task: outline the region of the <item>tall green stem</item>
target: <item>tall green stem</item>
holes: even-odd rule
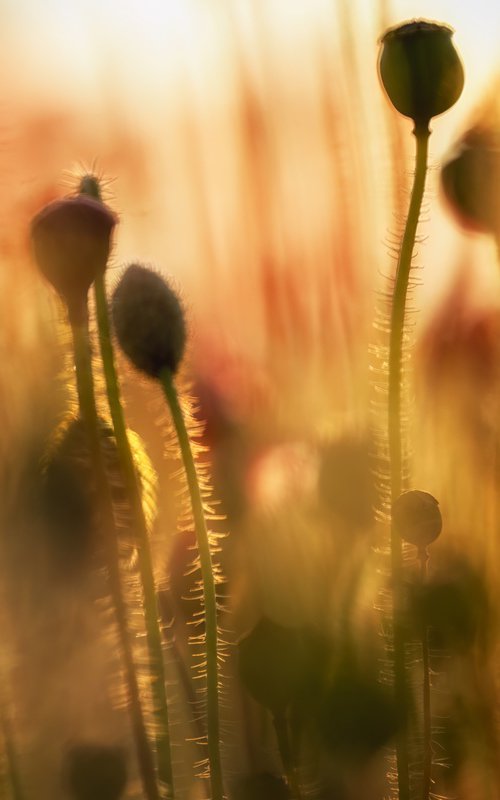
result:
[[[142,783],[147,800],[159,800],[153,757],[146,732],[133,656],[127,617],[127,611],[122,589],[120,571],[118,542],[114,520],[112,500],[102,457],[92,369],[87,319],[83,321],[78,317],[79,322],[71,321],[80,413],[86,428],[94,477],[98,494],[101,525],[109,575],[110,588],[116,617],[125,671],[125,677],[131,716],[132,725]]]
[[[200,560],[205,614],[207,689],[207,733],[211,788],[211,800],[223,800],[223,788],[220,745],[219,691],[217,608],[215,582],[208,534],[203,506],[203,502],[190,440],[171,371],[165,367],[159,376],[170,410],[177,436],[187,481]]]
[[[407,293],[416,233],[424,191],[427,167],[429,128],[415,129],[416,145],[416,166],[410,204],[398,260],[391,316],[389,355],[388,439],[389,443],[391,490],[391,503],[395,502],[401,493],[403,485],[402,472],[403,463],[401,421],[402,354]],[[405,662],[405,641],[401,598],[402,576],[402,541],[391,523],[391,563],[393,594],[393,645],[394,687],[396,704],[403,709],[407,701]],[[399,800],[409,800],[410,792],[408,739],[406,730],[402,729],[398,737],[396,746],[399,795]]]
[[[166,685],[159,612],[148,532],[134,460],[127,434],[112,346],[104,277],[100,276],[95,281],[94,288],[100,347],[108,400],[118,453],[124,478],[126,491],[131,504],[138,548],[138,559],[143,593],[147,643],[152,677],[152,691],[154,706],[156,752],[159,781],[169,789],[169,797],[173,800],[174,796]]]

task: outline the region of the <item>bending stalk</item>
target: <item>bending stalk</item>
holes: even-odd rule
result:
[[[147,644],[152,675],[152,690],[154,706],[156,751],[159,781],[169,788],[169,798],[174,798],[173,780],[166,686],[166,677],[163,657],[160,619],[148,533],[137,475],[125,424],[111,338],[104,276],[97,277],[94,286],[99,338],[107,394],[117,448],[124,478],[126,491],[132,507],[134,525],[137,536],[139,566],[143,593]]]
[[[219,688],[217,612],[216,592],[211,553],[200,488],[190,441],[171,370],[164,367],[159,376],[171,414],[178,440],[185,471],[191,503],[197,544],[200,558],[205,614],[207,688],[207,734],[211,789],[211,800],[223,800],[223,786],[220,750]]]
[[[407,293],[414,245],[424,191],[427,167],[429,130],[428,125],[415,127],[414,133],[416,140],[416,166],[410,204],[398,260],[391,317],[389,352],[389,371],[388,424],[391,488],[391,504],[395,503],[402,490],[402,469],[403,463],[401,425],[402,354]],[[405,663],[405,641],[401,602],[402,572],[402,544],[400,536],[391,522],[391,566],[393,590],[393,637],[394,653],[393,658],[395,699],[398,707],[404,708],[407,702],[407,693]],[[407,733],[403,728],[398,736],[396,745],[399,794],[399,800],[409,800],[410,793],[409,774],[409,757]]]
[[[153,757],[147,737],[129,634],[127,612],[122,590],[120,573],[118,543],[113,513],[112,501],[106,476],[100,444],[98,417],[96,407],[90,348],[86,315],[80,315],[77,322],[71,319],[78,395],[81,416],[86,426],[92,466],[98,493],[110,585],[124,662],[126,683],[139,768],[145,794],[148,800],[160,800],[156,779]]]

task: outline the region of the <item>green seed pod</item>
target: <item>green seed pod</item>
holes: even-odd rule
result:
[[[73,797],[77,800],[118,800],[123,795],[127,780],[125,755],[121,748],[102,745],[74,745],[66,755],[64,767],[66,781]]]
[[[379,70],[382,83],[391,102],[398,111],[414,121],[416,131],[427,131],[431,118],[444,112],[453,106],[460,96],[464,85],[464,73],[462,64],[451,40],[454,31],[448,26],[423,20],[414,20],[388,30],[381,39],[382,49],[379,64]]]
[[[51,283],[67,305],[70,319],[75,322],[80,322],[85,319],[88,290],[97,276],[104,273],[111,248],[111,238],[116,222],[116,217],[112,211],[102,203],[88,196],[80,195],[55,201],[42,209],[34,218],[31,224],[31,235],[34,257],[44,277]]]
[[[150,269],[134,263],[127,269],[114,292],[112,302],[112,311],[115,330],[120,346],[136,368],[153,378],[158,378],[163,369],[167,368],[175,375],[183,356],[186,340],[186,327],[183,308],[177,295],[163,277]]]
[[[438,502],[430,493],[418,490],[411,490],[400,495],[394,504],[392,510],[392,517],[396,532],[403,540],[416,546],[420,549],[424,549],[438,538],[442,528],[442,519]]]
[[[497,131],[475,128],[467,132],[441,170],[441,183],[446,200],[461,225],[466,229],[498,235],[500,230],[500,137]]]

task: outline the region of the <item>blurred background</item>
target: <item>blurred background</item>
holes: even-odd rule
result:
[[[191,370],[212,455],[215,489],[235,541],[226,554],[238,635],[264,613],[281,623],[291,618],[306,624],[352,600],[354,576],[365,569],[375,540],[352,537],[352,529],[371,529],[371,508],[379,502],[367,474],[373,367],[384,369],[384,350],[373,353],[375,307],[383,314],[411,184],[413,146],[410,121],[399,118],[389,106],[377,79],[378,40],[385,29],[406,19],[424,17],[451,24],[465,65],[466,85],[462,98],[448,114],[433,121],[427,194],[416,259],[419,283],[414,292],[416,352],[411,421],[415,482],[439,497],[449,535],[440,564],[467,557],[495,584],[497,547],[498,272],[494,245],[487,237],[462,233],[445,209],[439,190],[439,165],[456,140],[477,120],[497,121],[500,6],[493,2],[349,0],[70,0],[0,0],[2,86],[0,90],[0,353],[2,366],[0,464],[8,495],[15,497],[17,474],[13,458],[52,417],[46,387],[54,373],[54,339],[47,322],[56,316],[53,297],[34,270],[29,249],[29,221],[41,205],[74,190],[79,175],[89,169],[103,176],[106,198],[120,216],[108,282],[112,288],[123,266],[133,260],[150,263],[174,277],[186,304],[192,333]],[[130,372],[124,378],[132,424],[144,437],[158,466],[165,446],[152,424],[145,390]],[[327,470],[344,497],[355,486],[347,513],[313,508],[310,503]],[[374,567],[361,592],[367,643],[377,627],[370,613],[380,577]],[[170,575],[179,599],[184,595],[185,547],[171,545]],[[368,785],[348,789],[346,797],[369,797]],[[248,765],[241,742],[235,770]],[[337,532],[325,545],[324,526]],[[343,623],[332,614],[332,631]],[[271,523],[265,513],[278,509]],[[331,591],[332,568],[338,583]]]

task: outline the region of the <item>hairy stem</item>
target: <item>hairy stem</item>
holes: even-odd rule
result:
[[[98,420],[92,371],[88,324],[86,320],[78,323],[72,322],[72,328],[77,385],[80,413],[86,427],[92,466],[98,494],[102,534],[106,555],[110,587],[118,629],[125,671],[125,677],[133,731],[142,783],[147,800],[159,800],[153,757],[146,732],[133,656],[127,617],[127,611],[121,583],[118,542],[113,512],[112,500],[101,451]]]
[[[159,376],[170,410],[177,436],[187,481],[200,560],[203,589],[203,598],[205,615],[207,694],[207,732],[211,790],[211,800],[223,800],[223,787],[220,745],[219,692],[217,610],[215,583],[209,539],[203,506],[203,502],[190,440],[171,371],[165,367]]]
[[[422,128],[414,131],[416,139],[416,166],[409,209],[398,259],[391,315],[389,354],[388,428],[391,484],[391,504],[395,502],[401,493],[403,486],[402,472],[403,464],[401,418],[402,357],[406,303],[412,258],[426,178],[429,130]],[[393,595],[393,644],[394,688],[396,704],[403,709],[407,701],[405,662],[405,640],[402,616],[401,590],[402,582],[402,541],[391,523],[391,564]],[[402,729],[398,736],[396,746],[399,795],[399,800],[409,800],[410,792],[408,736],[406,730]]]
[[[94,284],[94,289],[100,348],[108,400],[118,454],[128,497],[132,508],[133,522],[137,539],[139,569],[143,594],[146,636],[151,674],[151,685],[154,707],[156,755],[159,782],[167,787],[171,800],[174,798],[173,780],[166,686],[166,678],[163,654],[159,612],[151,551],[138,478],[127,433],[113,351],[104,278],[99,275]]]

